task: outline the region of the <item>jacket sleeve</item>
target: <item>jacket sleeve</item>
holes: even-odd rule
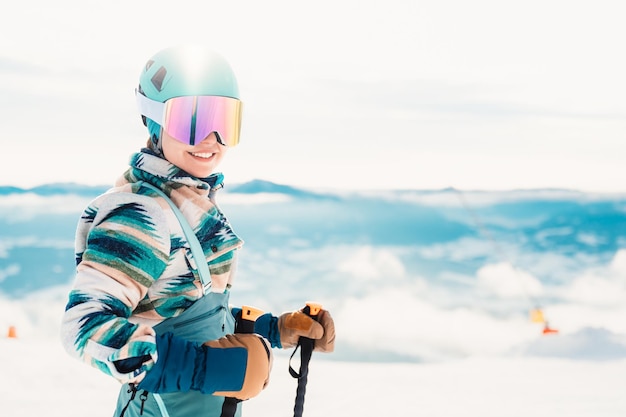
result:
[[[69,353],[123,382],[139,382],[156,359],[156,347],[154,331],[150,326],[128,321],[136,307],[145,297],[151,284],[160,277],[168,264],[170,245],[170,232],[163,210],[153,198],[125,193],[114,193],[98,203],[90,206],[81,217],[77,231],[77,272],[62,321],[61,338],[64,347]]]

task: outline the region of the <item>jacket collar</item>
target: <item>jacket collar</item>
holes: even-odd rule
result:
[[[188,186],[200,190],[215,191],[223,187],[223,180],[224,178],[222,173],[215,173],[205,178],[198,178],[193,176],[174,165],[165,159],[157,155],[151,150],[147,148],[143,148],[140,152],[133,154],[130,159],[130,168],[123,174],[123,180],[130,182],[147,181],[161,188],[164,183],[168,183],[170,187],[177,188],[176,184]]]

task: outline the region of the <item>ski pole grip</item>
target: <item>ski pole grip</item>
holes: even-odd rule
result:
[[[322,309],[322,304],[316,302],[308,301],[310,302],[306,302],[305,309],[304,307],[303,312],[311,317],[317,321],[317,317],[319,313]]]
[[[255,323],[256,319],[261,316],[264,312],[257,308],[250,306],[242,306],[241,313],[241,317],[237,317],[237,333],[254,333]]]
[[[302,311],[314,320],[318,322],[318,317],[319,313],[322,309],[322,305],[316,302],[308,301]],[[302,354],[308,356],[307,363],[310,358],[311,353],[314,347],[315,341],[316,340],[302,336],[299,339],[299,344],[302,350]]]
[[[290,374],[294,378],[300,379],[304,378],[306,385],[306,375],[308,372],[308,365],[311,358],[315,343],[315,340],[304,336],[299,336],[298,343],[290,358],[289,369]],[[322,304],[310,301],[305,303],[305,307],[301,311],[316,321],[317,320],[319,313],[322,309]],[[298,373],[291,365],[291,360],[298,350],[300,350],[300,368]]]
[[[298,343],[301,349],[301,355],[304,367],[308,366],[308,362],[310,359],[315,344],[315,340],[304,336],[300,336]],[[312,318],[313,320],[318,321],[318,317],[319,313],[322,309],[322,305],[316,302],[308,301],[302,311],[305,314]]]

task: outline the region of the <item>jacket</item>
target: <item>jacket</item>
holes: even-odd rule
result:
[[[217,205],[215,199],[216,192],[223,187],[223,176],[217,173],[203,180],[193,177],[146,149],[131,156],[130,167],[111,189],[91,202],[84,211],[78,223],[75,242],[76,262],[76,275],[62,321],[61,338],[65,349],[72,355],[125,383],[139,383],[157,358],[154,326],[166,319],[179,316],[206,292],[223,293],[232,285],[236,264],[236,252],[244,243],[234,232],[229,222]],[[178,220],[166,201],[143,184],[148,182],[164,191],[181,211],[200,241],[211,275],[210,288],[203,288],[191,251]],[[133,371],[121,370],[115,364],[125,360],[141,357],[151,357]]]

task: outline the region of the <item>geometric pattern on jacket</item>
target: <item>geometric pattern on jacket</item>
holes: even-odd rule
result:
[[[131,156],[130,167],[112,188],[89,203],[78,223],[75,242],[76,274],[62,322],[62,343],[69,353],[123,382],[139,382],[156,359],[155,334],[152,327],[165,319],[179,315],[203,295],[203,286],[187,241],[178,219],[166,201],[153,190],[140,183],[147,182],[161,189],[180,210],[194,231],[202,247],[211,275],[211,291],[226,292],[233,281],[236,264],[236,250],[244,243],[233,231],[228,221],[215,202],[215,194],[223,185],[223,175],[219,173],[203,179],[193,177],[145,148]],[[129,372],[119,372],[113,362],[145,355],[153,357],[136,370]]]

